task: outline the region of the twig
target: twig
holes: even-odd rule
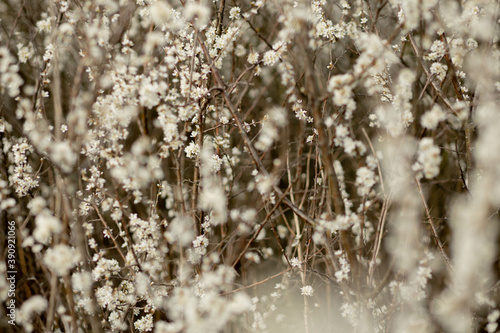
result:
[[[287,189],[287,190],[282,196],[276,203],[269,213],[267,215],[263,222],[260,226],[258,230],[254,233],[253,237],[248,241],[245,247],[238,257],[232,265],[233,269],[241,259],[246,252],[253,241],[257,238],[261,231],[270,219],[273,213],[274,213],[281,203],[291,186]]]
[[[385,223],[387,216],[388,208],[390,204],[391,197],[390,195],[384,199],[381,212],[379,219],[376,237],[375,242],[375,248],[373,252],[371,261],[369,265],[369,270],[368,274],[369,278],[368,284],[372,286],[373,280],[373,276],[375,269],[376,263],[376,259],[380,250],[382,238],[383,236]]]
[[[428,221],[431,227],[432,232],[436,243],[443,257],[449,268],[453,273],[454,271],[449,258],[444,250],[443,246],[439,238],[435,227],[427,204],[424,196],[422,190],[420,182],[417,177],[415,179],[418,186],[421,199],[425,209]]]
[[[219,37],[221,35],[222,31],[223,20],[224,16],[225,4],[225,0],[220,0],[220,4],[219,9],[217,20],[217,29],[216,33]]]
[[[247,286],[236,289],[228,292],[222,293],[222,295],[227,295],[233,293],[250,288],[251,288],[264,283],[268,281],[284,274],[290,271],[291,269],[292,268],[287,268],[285,271],[278,273],[265,279]]]
[[[382,171],[380,165],[379,160],[377,157],[377,156],[376,152],[368,135],[367,134],[366,130],[363,128],[362,127],[362,131],[369,145],[371,151],[376,160],[379,177],[382,190],[385,198],[386,194],[385,189],[382,173]]]
[[[241,136],[254,162],[261,173],[265,176],[269,176],[268,172],[262,163],[252,143],[245,130],[238,114],[228,95],[223,91],[221,91],[226,105],[235,121]],[[205,44],[201,39],[201,34],[198,38],[203,51],[209,62],[212,72],[212,73],[217,85],[222,89],[225,85],[219,74],[218,70],[215,66]],[[305,221],[313,226],[317,223],[304,212],[295,205],[287,198],[285,197],[282,202],[292,209],[292,211]],[[283,196],[282,190],[277,186],[273,184],[273,189],[279,196]]]

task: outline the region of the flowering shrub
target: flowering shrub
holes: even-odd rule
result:
[[[500,6],[497,0],[343,0],[339,1],[201,0],[57,0],[23,1],[6,0],[0,3],[0,139],[0,226],[14,238],[1,237],[0,292],[3,331],[119,332],[497,332],[499,316],[498,212],[500,205]],[[8,304],[16,304],[13,318]]]

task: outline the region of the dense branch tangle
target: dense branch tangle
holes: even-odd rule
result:
[[[497,257],[498,167],[498,97],[500,83],[497,0],[468,0],[457,6],[431,0],[379,1],[201,1],[195,0],[93,1],[4,1],[0,2],[0,133],[1,139],[0,224],[6,228],[15,221],[16,265],[24,277],[17,279],[18,326],[1,326],[24,331],[172,331],[177,332],[344,331],[449,331],[496,330]],[[7,266],[0,263],[0,291],[5,291]],[[7,237],[1,237],[2,253],[7,259]]]

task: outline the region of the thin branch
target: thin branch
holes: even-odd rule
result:
[[[429,209],[423,193],[420,182],[417,177],[415,178],[419,191],[422,202],[424,206],[428,222],[431,227],[432,232],[436,243],[446,263],[451,271],[454,272],[454,270],[452,266],[449,258],[445,251],[437,233],[436,229],[434,225],[432,217],[431,217]]]
[[[285,271],[278,273],[267,278],[258,282],[251,284],[247,286],[236,289],[228,292],[222,293],[222,295],[226,295],[230,294],[243,290],[251,288],[264,283],[270,280],[285,274],[291,270],[291,268],[287,268]]]

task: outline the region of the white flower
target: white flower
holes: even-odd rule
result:
[[[241,16],[241,9],[238,7],[234,7],[230,9],[229,17],[232,21],[233,20],[239,19]]]
[[[349,278],[350,266],[345,255],[341,252],[343,251],[336,251],[335,254],[338,258],[339,262],[341,266],[341,269],[335,272],[335,277],[338,283],[340,283],[344,280],[346,280]]]
[[[251,208],[249,209],[247,209],[243,210],[239,216],[241,219],[243,221],[250,224],[254,223],[257,215],[257,211],[255,209]]]
[[[164,234],[164,236],[168,242],[173,244],[177,242],[180,246],[185,247],[192,243],[195,236],[193,229],[193,222],[191,218],[187,217],[180,217],[182,216],[176,218],[169,224],[168,229]]]
[[[294,267],[300,267],[302,263],[300,261],[298,258],[295,257],[291,259],[290,262],[291,266]]]
[[[340,140],[346,138],[349,134],[349,132],[346,126],[342,124],[339,124],[335,129],[336,137]]]
[[[160,88],[159,84],[156,82],[153,83],[150,79],[143,81],[140,87],[139,92],[139,100],[142,105],[148,108],[151,108],[159,104],[160,100],[159,92]]]
[[[32,214],[36,215],[42,212],[46,205],[46,202],[44,198],[39,196],[36,197],[28,203],[28,208],[31,210]]]
[[[499,317],[500,319],[500,311],[497,309],[496,309],[490,313],[487,318],[489,322],[494,322],[498,320]]]
[[[65,172],[67,173],[71,172],[73,168],[76,163],[78,158],[76,154],[72,149],[68,141],[62,141],[53,144],[50,148],[51,157],[56,164]]]
[[[270,193],[277,180],[275,176],[271,175],[267,175],[267,176],[259,174],[260,175],[257,175],[255,180],[256,184],[256,187],[260,194],[264,195]]]
[[[40,295],[34,295],[24,302],[21,307],[18,313],[16,320],[18,323],[25,324],[29,324],[30,321],[33,314],[39,314],[46,310],[47,306],[48,306],[48,302],[45,298]]]
[[[424,114],[421,118],[421,125],[425,128],[432,130],[435,130],[440,122],[446,119],[446,115],[439,105],[436,104],[432,109]]]
[[[33,235],[36,241],[43,244],[47,244],[53,234],[59,234],[62,230],[62,226],[60,221],[56,217],[52,216],[50,212],[46,211],[37,216],[35,220],[35,224],[36,226]],[[37,201],[33,206],[39,206],[37,205],[42,202]]]
[[[440,155],[440,149],[434,143],[432,138],[423,138],[419,143],[417,161],[413,166],[413,168],[417,173],[417,177],[425,176],[425,178],[430,179],[436,177],[439,173],[439,167],[442,159]]]
[[[46,50],[43,57],[43,60],[47,62],[51,60],[53,58],[55,50],[55,46],[53,44],[49,44],[46,48]]]
[[[74,273],[72,276],[72,286],[75,291],[86,292],[90,290],[92,286],[92,277],[91,273],[87,272],[77,272],[79,273]]]
[[[440,40],[435,40],[432,45],[430,51],[431,51],[428,55],[424,56],[424,59],[429,60],[436,60],[444,56],[446,52],[446,50],[444,42]]]
[[[263,57],[263,61],[264,65],[269,66],[273,66],[277,61],[278,63],[279,57],[275,50],[270,50],[266,52]]]
[[[37,28],[41,31],[50,32],[51,30],[51,19],[49,16],[47,19],[41,20],[36,23]]]
[[[435,74],[439,81],[443,81],[444,77],[445,78],[448,68],[447,66],[442,64],[439,62],[435,62],[431,65],[430,70],[431,74]]]
[[[160,26],[166,23],[170,20],[171,16],[171,9],[170,5],[166,2],[160,0],[151,5],[150,9],[151,17],[152,21],[157,25]]]
[[[287,112],[283,108],[279,107],[272,107],[268,112],[268,116],[271,121],[277,126],[280,127],[284,127],[288,122],[287,116]]]
[[[333,100],[334,104],[338,106],[342,106],[350,104],[353,96],[353,94],[352,90],[350,86],[346,85],[341,88],[337,89],[334,90],[333,95]]]
[[[261,151],[266,151],[271,148],[271,147],[275,141],[279,137],[279,133],[276,127],[269,121],[264,121],[262,127],[262,129],[260,133],[257,141],[255,144],[255,148]]]
[[[259,264],[261,260],[258,254],[254,252],[248,252],[246,253],[245,254],[245,258],[248,260],[257,264]]]
[[[255,65],[259,60],[259,54],[257,52],[253,52],[251,53],[250,53],[247,59],[247,60],[250,64]]]
[[[301,295],[306,296],[313,296],[314,291],[313,287],[309,285],[304,285],[306,286],[301,287]]]
[[[194,142],[190,142],[190,143],[185,149],[186,156],[189,158],[193,158],[197,156],[198,155],[200,151],[200,147],[195,143]]]
[[[288,230],[287,227],[286,227],[282,225],[278,225],[277,229],[279,237],[282,239],[286,238],[287,234],[288,234]]]
[[[184,8],[184,15],[187,21],[191,21],[197,29],[201,28],[205,26],[209,23],[210,17],[210,8],[202,4],[197,3],[193,2],[188,2]]]
[[[327,86],[328,91],[332,93],[337,89],[344,85],[349,84],[353,81],[353,78],[351,74],[343,74],[339,75],[336,75],[331,78],[328,83],[328,88]]]
[[[197,254],[201,255],[205,255],[206,253],[206,248],[208,247],[209,243],[209,242],[208,238],[204,235],[200,235],[192,242],[193,246],[195,249]]]
[[[215,153],[211,158],[209,162],[209,164],[211,172],[216,173],[220,171],[223,160],[217,155]]]
[[[76,266],[77,263],[80,259],[79,253],[73,248],[63,244],[59,244],[47,250],[43,260],[47,267],[53,271],[59,276],[62,276],[68,273],[70,269]]]
[[[18,45],[17,43],[18,53],[18,57],[20,62],[22,63],[26,63],[30,57],[34,56],[34,52],[32,48],[28,46],[23,46],[20,42]]]
[[[147,314],[140,319],[135,321],[134,323],[134,327],[140,332],[147,332],[152,331],[153,325],[153,315],[151,314]]]
[[[358,195],[363,196],[364,196],[368,195],[373,187],[376,183],[376,177],[374,171],[373,171],[366,167],[362,167],[357,170],[356,175],[357,175],[356,179],[356,183]]]

